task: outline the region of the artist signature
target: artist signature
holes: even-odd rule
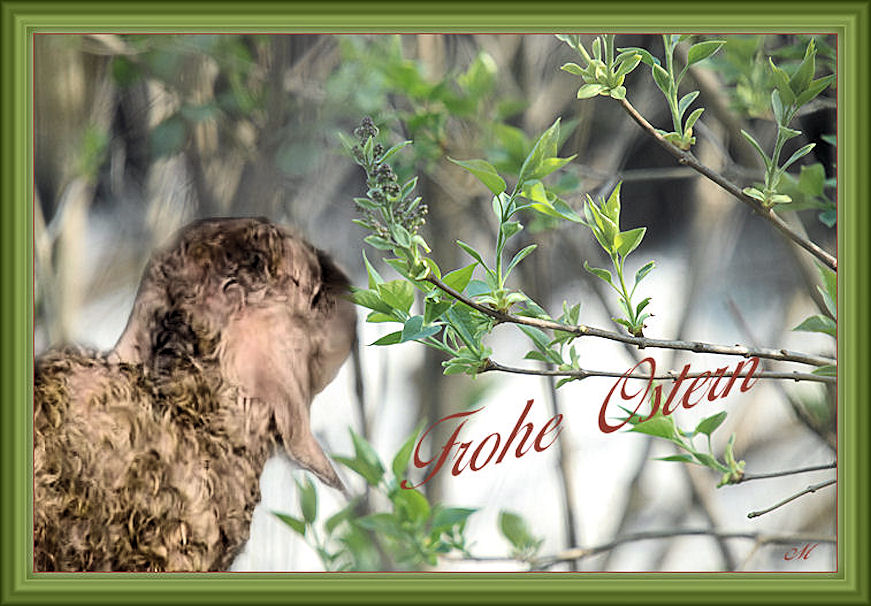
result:
[[[813,544],[807,543],[800,549],[795,547],[787,551],[784,555],[784,560],[790,561],[795,560],[808,560],[812,552],[818,545],[818,543]]]

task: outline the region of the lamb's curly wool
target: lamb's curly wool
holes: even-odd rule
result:
[[[34,396],[34,554],[36,570],[199,571],[226,569],[247,539],[251,515],[259,497],[259,475],[267,458],[279,448],[332,487],[342,489],[341,481],[311,433],[308,420],[311,398],[329,383],[348,354],[354,339],[354,309],[343,296],[348,280],[324,254],[279,227],[261,219],[211,219],[185,227],[174,245],[154,257],[146,270],[128,325],[115,348],[106,355],[73,348],[51,352],[37,359]]]

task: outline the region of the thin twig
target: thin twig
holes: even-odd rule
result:
[[[809,486],[803,490],[783,500],[768,508],[762,510],[751,512],[747,514],[747,518],[753,518],[761,516],[781,507],[796,499],[807,494],[815,492],[820,489],[836,483],[837,479],[833,479]]]
[[[734,482],[731,484],[738,484],[753,480],[780,477],[828,469],[835,469],[837,465],[836,461],[828,464],[807,467],[791,470],[759,474],[745,474],[738,482]]]
[[[837,540],[833,537],[806,534],[784,535],[766,535],[750,532],[724,532],[711,529],[673,529],[675,530],[641,532],[619,537],[605,544],[588,548],[576,548],[536,561],[536,568],[548,568],[563,561],[588,557],[611,550],[626,543],[647,540],[674,538],[684,536],[709,536],[721,539],[745,539],[757,541],[763,544],[788,544],[812,542],[817,543],[833,543]]]
[[[674,538],[685,536],[709,536],[724,539],[743,539],[756,541],[760,544],[784,544],[788,545],[802,543],[836,543],[836,537],[818,535],[806,533],[790,534],[765,534],[753,532],[727,532],[701,528],[703,529],[674,529],[658,531],[647,531],[629,534],[614,539],[608,542],[592,547],[577,547],[551,555],[538,558],[533,564],[536,569],[545,569],[562,562],[585,558],[610,551],[623,544],[647,540],[656,540]],[[462,561],[516,561],[516,558],[503,556],[483,557],[458,557]]]
[[[757,348],[750,348],[743,346],[727,346],[696,341],[652,339],[645,337],[635,337],[584,325],[567,325],[551,320],[513,315],[499,311],[478,303],[458,292],[430,274],[425,280],[434,285],[457,300],[478,311],[501,322],[530,326],[546,330],[557,330],[573,334],[580,337],[585,336],[597,337],[630,344],[642,349],[649,348],[675,349],[701,353],[756,357],[783,361],[787,361],[819,366],[836,364],[834,359],[781,349]]]
[[[480,372],[497,371],[515,374],[560,377],[576,377],[581,380],[591,377],[604,377],[637,379],[650,380],[677,380],[681,374],[673,370],[653,376],[638,373],[629,375],[614,371],[602,371],[582,369],[560,370],[525,368],[506,366],[491,360]],[[764,371],[752,373],[753,378],[768,379],[784,379],[798,381],[812,381],[828,383],[836,383],[835,377],[817,375],[809,373]],[[711,371],[687,373],[683,378],[690,379],[702,377],[706,375],[711,376]],[[740,379],[751,375],[747,371],[734,375]]]
[[[757,214],[770,223],[785,236],[812,254],[818,259],[833,270],[837,271],[837,259],[814,243],[798,234],[771,209],[765,207],[758,201],[744,193],[740,187],[709,167],[703,164],[690,152],[679,149],[666,140],[635,108],[625,97],[619,101],[624,110],[650,135],[665,149],[683,165],[689,166],[721,187],[740,201],[747,205]]]

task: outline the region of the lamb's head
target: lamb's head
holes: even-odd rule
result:
[[[325,254],[282,228],[263,219],[210,219],[196,222],[183,229],[173,245],[153,257],[143,278],[128,325],[112,353],[121,361],[142,364],[148,373],[167,373],[191,370],[218,373],[222,379],[238,388],[241,397],[250,399],[253,414],[270,416],[288,455],[327,484],[342,489],[341,481],[310,431],[309,412],[311,401],[335,376],[356,339],[354,306],[345,298],[349,280]]]

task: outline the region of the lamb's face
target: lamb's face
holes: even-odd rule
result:
[[[131,318],[113,353],[123,361],[143,364],[149,372],[164,373],[186,368],[215,372],[239,389],[240,395],[253,400],[259,414],[271,414],[288,454],[331,486],[341,487],[341,482],[308,428],[310,399],[332,380],[349,353],[355,339],[355,315],[353,306],[345,297],[349,281],[327,256],[277,225],[258,219],[214,219],[197,222],[184,229],[175,244],[152,259],[139,291]]]

